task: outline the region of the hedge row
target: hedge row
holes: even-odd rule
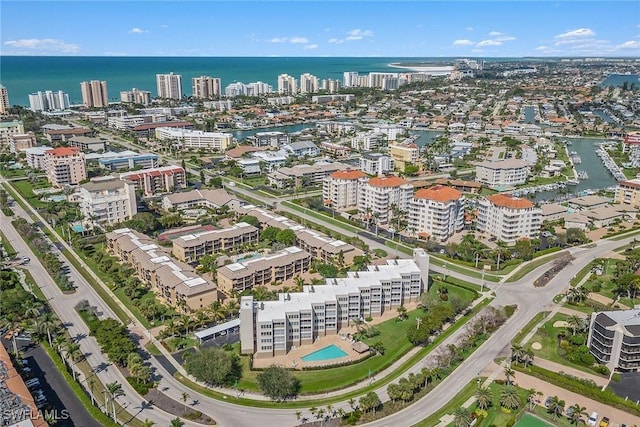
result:
[[[590,386],[562,373],[552,371],[533,365],[527,368],[515,365],[511,365],[513,369],[533,376],[570,391],[592,399],[607,405],[629,412],[634,415],[640,416],[640,406],[632,401],[626,400],[608,389],[602,391],[602,388]]]

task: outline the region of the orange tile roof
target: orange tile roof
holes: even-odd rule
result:
[[[429,188],[422,189],[415,193],[414,198],[419,199],[426,199],[435,201],[440,202],[447,202],[457,200],[461,197],[462,193],[455,189],[447,186],[441,185],[437,185]]]
[[[398,187],[409,182],[397,176],[386,176],[384,177],[379,177],[373,178],[369,180],[368,184],[375,187]]]
[[[366,176],[367,175],[363,172],[358,170],[342,170],[334,172],[330,175],[330,177],[335,179],[350,180],[355,180]]]
[[[57,157],[62,156],[74,155],[80,152],[80,149],[76,147],[58,147],[58,148],[47,150],[46,153],[47,154]]]
[[[535,205],[531,201],[525,198],[514,197],[509,195],[503,194],[498,194],[487,197],[490,202],[497,206],[510,208],[513,209],[524,209],[531,208]]]

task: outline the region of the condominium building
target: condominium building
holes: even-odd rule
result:
[[[120,152],[92,153],[86,156],[88,162],[93,161],[97,161],[99,167],[112,171],[118,171],[118,170],[138,168],[146,169],[158,167],[158,155],[150,153],[138,153],[128,150]]]
[[[283,149],[291,155],[297,157],[302,157],[307,156],[312,158],[318,156],[319,152],[317,145],[310,141],[305,140],[293,142],[284,146],[283,145]]]
[[[168,74],[156,74],[157,90],[158,98],[167,99],[178,99],[178,100],[182,98],[182,76],[172,73]]]
[[[393,172],[395,164],[394,163],[394,159],[385,154],[374,152],[369,153],[363,153],[360,159],[360,169],[365,173],[369,175],[384,175]]]
[[[201,77],[192,78],[192,94],[194,98],[199,99],[213,99],[218,97],[222,94],[221,87],[221,79],[208,76],[199,76]]]
[[[406,143],[398,143],[394,144],[389,144],[388,150],[389,155],[393,158],[394,162],[394,167],[400,171],[404,171],[405,167],[410,164],[414,165],[418,163],[419,153],[419,147],[414,143],[404,144]]]
[[[26,161],[28,166],[33,169],[44,169],[45,159],[45,153],[53,148],[45,145],[36,147],[29,148],[25,150],[26,156]]]
[[[134,185],[131,181],[121,180],[116,177],[109,176],[102,178],[94,178],[88,183],[80,185],[80,189],[78,196],[80,210],[86,221],[98,226],[110,226],[131,219],[137,212],[137,205]]]
[[[269,184],[278,188],[299,187],[310,187],[322,185],[324,179],[332,173],[336,171],[349,169],[350,165],[336,162],[331,163],[318,163],[311,165],[303,164],[290,167],[282,167],[268,174]]]
[[[23,121],[17,120],[7,121],[0,122],[0,147],[10,144],[10,137],[15,134],[25,134]]]
[[[476,164],[476,181],[491,187],[500,187],[521,185],[525,183],[530,172],[530,165],[526,161],[518,159],[509,159],[498,161],[484,161]]]
[[[217,282],[220,290],[228,294],[234,291],[239,292],[261,286],[289,280],[308,271],[311,265],[311,255],[297,247],[290,247],[266,256],[226,265],[217,269]]]
[[[81,136],[89,136],[93,135],[93,131],[91,129],[83,127],[76,127],[64,125],[52,124],[48,124],[41,127],[42,132],[49,142],[65,142],[74,137]]]
[[[478,203],[477,229],[490,235],[497,239],[507,243],[511,243],[523,238],[531,239],[537,236],[541,225],[542,210],[535,207],[530,200],[522,198],[514,197],[504,194],[497,194],[480,200]]]
[[[357,72],[344,72],[343,75],[343,86],[346,87],[358,87],[359,85],[359,73]]]
[[[358,204],[358,196],[360,183],[369,180],[364,172],[355,170],[343,170],[332,173],[323,180],[323,197],[325,205],[332,207],[334,209],[350,209],[357,208]]]
[[[30,108],[31,111],[46,111],[65,110],[70,107],[69,95],[61,90],[55,92],[48,90],[44,92],[40,91],[28,95]]]
[[[377,317],[406,303],[419,300],[420,296],[428,287],[429,256],[423,249],[414,249],[414,259],[387,260],[386,265],[371,265],[364,271],[348,272],[346,278],[328,278],[323,285],[304,285],[302,292],[280,293],[277,301],[256,302],[251,296],[241,298],[240,309],[240,331],[241,353],[252,354],[257,358],[266,358],[286,354],[294,347],[311,344],[319,337],[338,334],[341,329],[353,325],[352,322],[369,317]]]
[[[277,147],[286,145],[291,143],[291,138],[290,134],[283,132],[273,131],[268,132],[258,132],[253,135],[253,137],[248,138],[252,145],[259,147],[266,146]]]
[[[615,203],[617,203],[630,206],[634,208],[640,208],[640,179],[634,179],[630,180],[618,182],[618,186],[616,188],[615,197],[613,201]]]
[[[379,149],[384,143],[386,138],[384,134],[380,132],[371,131],[367,132],[359,132],[356,136],[351,139],[351,147],[355,150],[361,151],[365,152],[372,151]]]
[[[259,232],[257,228],[249,224],[240,221],[233,226],[228,228],[216,230],[208,230],[192,234],[183,235],[178,238],[173,240],[173,246],[172,253],[178,260],[189,263],[196,262],[206,255],[218,254],[222,252],[229,253],[237,250],[244,245],[257,243],[259,239]]]
[[[277,81],[278,93],[288,95],[293,95],[298,92],[297,81],[294,77],[290,76],[287,74],[282,74],[278,76]]]
[[[109,103],[109,100],[107,88],[107,82],[105,81],[91,80],[93,81],[85,81],[80,83],[83,103],[85,108],[99,108],[108,107]]]
[[[229,147],[233,141],[233,137],[232,133],[210,132],[168,127],[161,127],[156,129],[155,135],[158,140],[172,140],[176,142],[184,148],[200,150],[200,149],[223,152]]]
[[[223,189],[201,189],[184,192],[174,193],[164,196],[162,200],[162,207],[167,210],[172,209],[179,211],[196,207],[203,207],[211,209],[219,209],[225,206],[233,210],[237,209],[240,205],[240,200],[230,195]]]
[[[14,134],[10,135],[9,140],[9,148],[12,153],[17,154],[35,146],[36,146],[37,142],[36,136],[33,132],[29,132],[24,134]]]
[[[446,241],[455,233],[461,231],[464,226],[464,197],[460,191],[443,185],[438,185],[420,190],[415,193],[409,204],[408,213],[408,232],[423,239],[432,239],[438,241]]]
[[[87,178],[85,162],[85,155],[81,152],[79,148],[73,147],[59,147],[54,149],[46,150],[44,158],[44,167],[49,183],[53,186],[59,188],[71,185],[76,185]]]
[[[341,84],[340,80],[336,79],[323,79],[321,82],[321,89],[330,93],[334,93],[338,92],[341,88]],[[347,99],[339,95],[331,99],[336,101],[343,100]],[[319,102],[317,98],[311,102]]]
[[[587,344],[592,355],[596,358],[597,362],[606,365],[612,373],[616,370],[623,371],[640,371],[640,309],[635,309],[618,311],[597,312],[591,314],[588,340]]]
[[[385,90],[392,90],[397,89],[398,85],[398,73],[371,72],[369,73],[368,86],[372,88],[377,88]]]
[[[122,262],[132,266],[136,275],[143,283],[148,284],[153,291],[169,305],[185,313],[195,311],[203,308],[218,300],[218,290],[214,284],[198,275],[194,269],[186,263],[172,260],[169,252],[159,246],[149,237],[134,230],[125,228],[115,230],[106,234],[107,249],[110,254],[115,256]]]
[[[170,193],[186,187],[187,183],[185,170],[181,167],[177,166],[167,166],[163,167],[139,170],[120,174],[120,179],[125,180],[129,180],[134,183],[136,191],[141,191],[144,196],[152,196],[161,193]]]
[[[8,109],[9,111],[10,106],[7,88],[0,84],[0,115],[8,114]]]
[[[355,99],[355,95],[351,94],[332,94],[330,95],[320,95],[312,96],[312,102],[314,103],[323,104],[333,102],[353,102]],[[322,90],[326,90],[324,87],[324,85]],[[336,83],[337,84],[340,82]]]
[[[313,93],[318,91],[319,87],[319,81],[318,77],[313,75],[309,73],[305,73],[300,76],[300,84],[299,89],[300,93]]]
[[[390,222],[393,207],[406,212],[414,190],[413,185],[409,182],[401,178],[394,176],[384,176],[371,179],[359,185],[358,206],[359,213],[368,220],[380,224],[386,224]]]
[[[121,91],[120,93],[121,103],[129,103],[140,104],[144,106],[148,106],[151,102],[151,92],[134,88],[130,89],[132,90],[126,91]]]
[[[78,148],[82,151],[91,151],[95,152],[100,151],[105,151],[107,148],[107,142],[105,139],[93,137],[81,136],[75,136],[68,139],[68,144],[70,147],[74,147]]]

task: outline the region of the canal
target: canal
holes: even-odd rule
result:
[[[536,120],[535,119],[535,108],[532,106],[525,106],[524,109],[524,119],[525,123],[531,124],[535,124]]]

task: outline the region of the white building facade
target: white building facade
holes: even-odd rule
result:
[[[410,202],[408,210],[408,232],[421,238],[445,241],[458,232],[464,228],[464,213],[465,199],[460,191],[446,186],[439,185],[417,191]]]
[[[512,243],[523,238],[530,239],[534,238],[538,235],[542,221],[542,210],[536,207],[530,200],[511,196],[503,194],[497,194],[480,200],[478,204],[477,229],[490,235],[506,243]]]
[[[128,181],[119,179],[115,177],[108,177],[93,180],[80,186],[80,190],[78,194],[80,210],[86,221],[98,226],[110,226],[131,219],[137,212],[137,207],[134,183]]]
[[[194,130],[175,128],[164,127],[156,129],[155,135],[158,140],[174,140],[181,144],[183,148],[202,149],[223,152],[229,147],[233,140],[233,136],[231,133],[213,132],[207,132]]]
[[[335,209],[343,209],[356,208],[358,205],[358,196],[360,184],[367,181],[367,176],[361,171],[351,170],[335,171],[323,180],[323,194],[324,204]]]
[[[157,89],[157,93],[159,98],[168,99],[182,99],[182,76],[172,73],[168,74],[156,74]]]
[[[406,211],[414,191],[413,185],[404,179],[394,176],[385,176],[371,179],[361,184],[359,188],[358,201],[358,208],[360,215],[377,224],[388,224],[392,218],[392,208],[395,207],[401,211]]]

